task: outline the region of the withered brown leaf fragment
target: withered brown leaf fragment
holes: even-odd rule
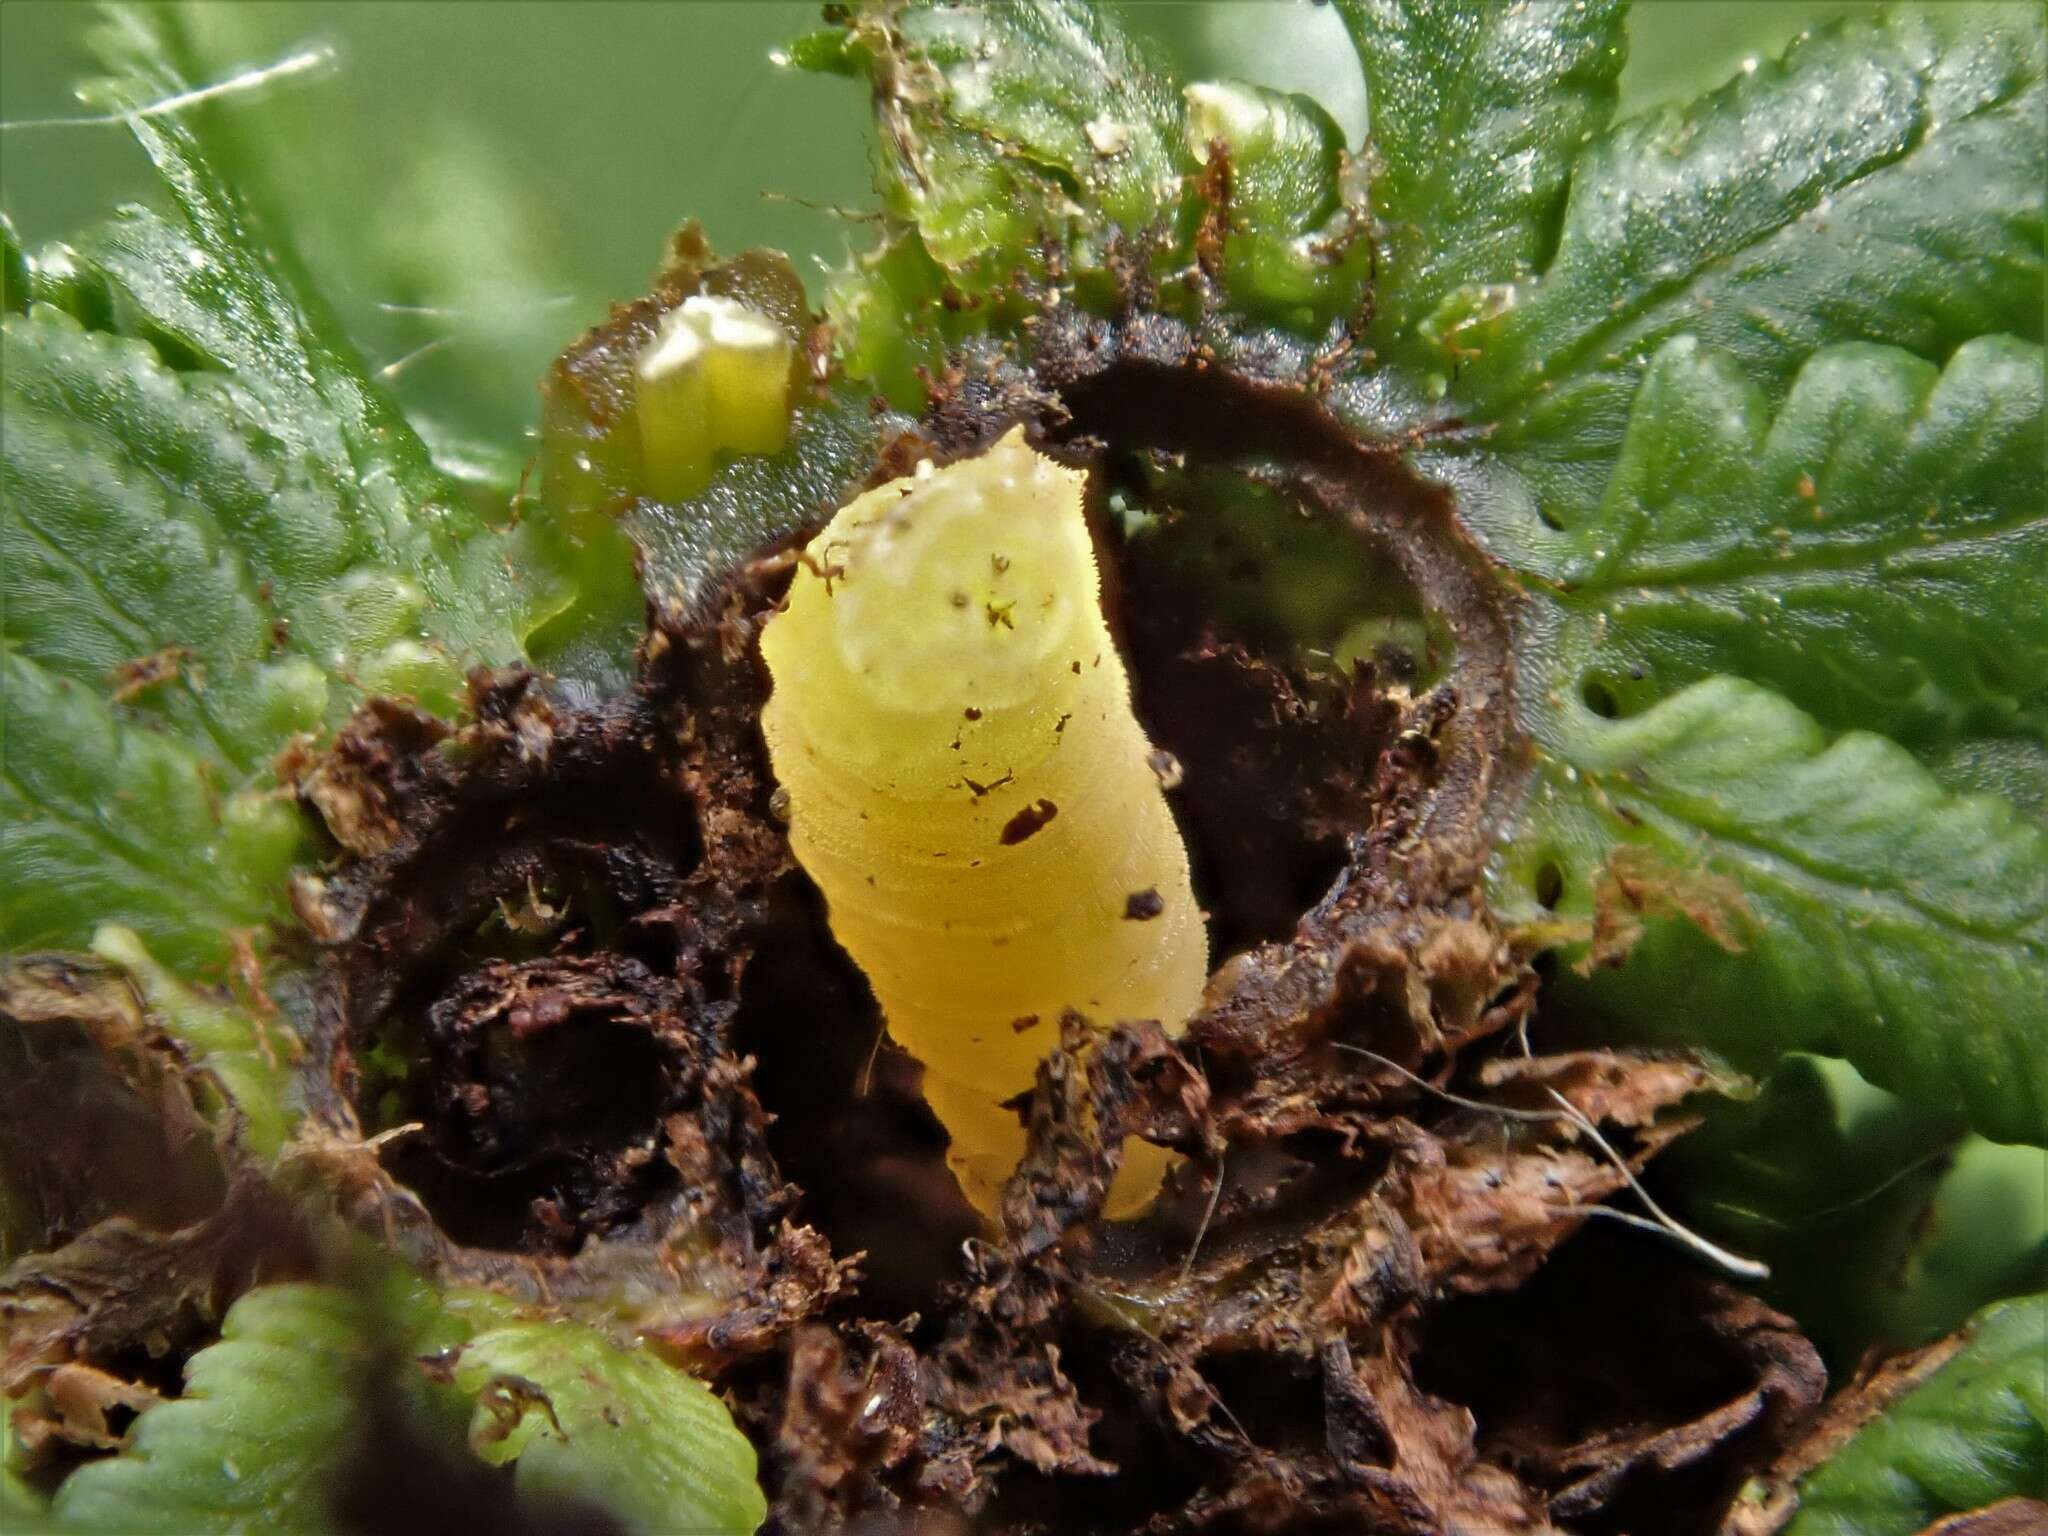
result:
[[[1376,1505],[1376,1524],[1397,1529],[1468,1531],[1485,1535],[1549,1530],[1540,1499],[1502,1468],[1483,1462],[1474,1446],[1475,1423],[1469,1410],[1434,1398],[1416,1389],[1397,1340],[1383,1333],[1376,1350],[1355,1359],[1349,1345],[1337,1339],[1325,1346],[1323,1361],[1330,1447],[1345,1481],[1364,1489]]]
[[[1740,885],[1729,877],[1707,869],[1672,864],[1648,848],[1624,844],[1609,855],[1594,884],[1595,913],[1590,947],[1575,967],[1581,974],[1622,964],[1643,934],[1646,921],[1659,917],[1680,917],[1690,922],[1730,954],[1744,950],[1743,936],[1754,920]]]
[[[792,1338],[787,1356],[788,1382],[772,1444],[786,1501],[776,1513],[791,1530],[824,1529],[876,1508],[895,1510],[902,1502],[876,1474],[905,1468],[921,1458],[921,1433],[925,1412],[917,1356],[896,1330],[873,1324],[843,1333],[812,1324],[799,1329]]]
[[[1948,1516],[1927,1527],[1919,1536],[2039,1536],[2048,1530],[2048,1502],[2033,1498],[2016,1496],[1976,1510]]]
[[[0,1167],[8,1181],[6,1207],[26,1229],[9,1235],[26,1249],[0,1270],[0,1395],[25,1404],[17,1417],[36,1450],[51,1456],[64,1446],[106,1449],[105,1410],[142,1407],[152,1394],[111,1369],[186,1348],[257,1278],[306,1273],[312,1259],[304,1228],[264,1179],[240,1140],[240,1123],[209,1076],[188,1063],[178,1043],[156,1026],[126,976],[91,959],[29,954],[0,967]]]
[[[309,1277],[316,1267],[313,1242],[300,1216],[257,1172],[238,1169],[217,1209],[199,1221],[169,1230],[148,1227],[122,1216],[109,1217],[55,1250],[24,1255],[0,1272],[0,1394],[19,1395],[48,1372],[74,1360],[107,1365],[138,1347],[155,1358],[189,1345],[223,1314],[233,1298],[258,1281]]]
[[[161,1399],[154,1389],[91,1365],[71,1360],[53,1368],[40,1382],[45,1412],[29,1405],[14,1411],[10,1421],[30,1465],[52,1458],[54,1440],[90,1450],[112,1450],[121,1443],[107,1416],[118,1409],[133,1413],[152,1407]]]
[[[109,671],[108,680],[112,686],[110,696],[115,704],[129,703],[156,687],[178,679],[193,655],[188,647],[172,643],[146,655],[123,661]]]
[[[444,722],[402,701],[375,697],[360,704],[329,747],[315,755],[297,744],[278,758],[279,782],[302,796],[340,847],[360,857],[373,857],[388,851],[401,835],[401,819],[409,800],[424,788],[429,767],[424,754],[451,734]]]

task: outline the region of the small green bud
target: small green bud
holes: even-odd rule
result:
[[[1370,273],[1370,244],[1362,238],[1361,206],[1340,129],[1320,106],[1308,98],[1232,81],[1195,82],[1184,88],[1186,149],[1197,162],[1207,166],[1219,145],[1228,162],[1230,230],[1225,245],[1226,276],[1234,299],[1248,308],[1303,324],[1347,312],[1356,304]]]
[[[684,308],[671,311],[636,363],[635,378],[646,487],[657,499],[676,502],[697,494],[711,478],[714,448],[709,375],[703,361],[709,342]]]
[[[787,334],[771,320],[733,300],[699,296],[686,300],[682,312],[695,320],[710,343],[704,366],[709,377],[713,429],[719,448],[734,454],[772,454],[787,443],[789,427],[789,373],[793,346]]]
[[[659,500],[681,500],[696,494],[710,481],[717,453],[766,454],[780,451],[787,442],[790,420],[789,375],[794,343],[779,325],[735,300],[698,295],[668,314],[636,362],[635,377],[646,486]]]

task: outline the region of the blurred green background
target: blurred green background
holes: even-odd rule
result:
[[[607,301],[641,292],[666,234],[685,217],[702,218],[719,249],[778,245],[805,271],[840,259],[861,234],[845,212],[868,203],[864,99],[857,85],[777,69],[771,51],[817,23],[818,7],[803,0],[683,0],[598,4],[448,0],[198,0],[186,14],[210,81],[325,43],[335,62],[214,106],[237,151],[230,170],[300,250],[328,302],[409,407],[447,435],[491,440],[511,452],[533,413],[533,379],[564,340],[602,316]],[[0,200],[30,248],[64,236],[151,185],[139,153],[120,126],[41,126],[42,121],[83,115],[71,87],[89,65],[79,42],[96,9],[67,0],[6,0],[0,17]],[[1364,130],[1364,90],[1333,11],[1298,0],[1154,0],[1120,8],[1194,75],[1233,74],[1318,95],[1353,136]],[[1623,105],[1630,112],[1715,84],[1750,55],[1774,52],[1802,28],[1872,5],[1865,0],[1648,0],[1637,7]]]

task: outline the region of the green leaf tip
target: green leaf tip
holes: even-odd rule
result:
[[[1804,1484],[1787,1536],[1914,1536],[1947,1515],[1976,1510],[2008,1498],[2039,1497],[2048,1487],[2048,1293],[2005,1301],[1980,1313],[1963,1331],[1960,1347],[1936,1372],[1863,1428]]]
[[[400,1425],[417,1455],[442,1459],[441,1476],[460,1481],[465,1466],[515,1464],[520,1495],[566,1512],[598,1510],[648,1536],[680,1530],[746,1536],[766,1517],[751,1448],[706,1388],[644,1351],[627,1351],[578,1323],[523,1321],[494,1296],[441,1296],[422,1283],[394,1275],[367,1293],[309,1284],[270,1285],[246,1293],[226,1314],[219,1342],[198,1351],[187,1364],[183,1393],[139,1415],[118,1455],[77,1470],[58,1487],[51,1510],[63,1529],[180,1533],[267,1531],[322,1533],[335,1529],[334,1502],[386,1452],[369,1418],[372,1394],[382,1394],[387,1436]]]
[[[1496,290],[1529,281],[1550,257],[1554,231],[1583,141],[1605,127],[1614,110],[1624,53],[1625,0],[1565,5],[1474,5],[1458,0],[1336,0],[1363,68],[1370,104],[1370,199],[1381,254],[1370,343],[1391,358],[1426,371],[1448,370],[1458,312],[1482,312],[1461,290]]]
[[[1184,90],[1186,151],[1201,169],[1196,182],[1212,205],[1204,215],[1221,241],[1220,260],[1228,295],[1244,313],[1313,333],[1334,319],[1356,315],[1364,301],[1373,266],[1373,246],[1365,236],[1365,191],[1335,120],[1311,98],[1232,81],[1190,83]]]
[[[2038,6],[1900,8],[1822,28],[1697,101],[1619,123],[1578,152],[1553,249],[1505,303],[1461,331],[1447,412],[1495,423],[1494,442],[1558,467],[1612,451],[1628,397],[1663,343],[1682,333],[1737,356],[1748,374],[1775,396],[1819,347],[1847,337],[1900,346],[1933,361],[1974,337],[2003,332],[2040,342],[2043,322],[2043,211],[2048,199],[2048,145],[2038,127],[2048,100],[2048,31]]]
[[[658,500],[685,501],[710,484],[718,455],[774,455],[787,445],[790,423],[790,377],[795,341],[773,320],[735,299],[697,294],[663,316],[653,338],[638,351],[634,369],[636,416],[643,457],[643,483]]]
[[[624,1350],[591,1328],[560,1322],[515,1322],[482,1332],[465,1346],[454,1371],[455,1384],[478,1401],[468,1432],[471,1446],[487,1463],[515,1463],[522,1492],[570,1497],[605,1508],[631,1531],[656,1536],[678,1530],[750,1534],[766,1517],[766,1505],[755,1479],[755,1451],[734,1427],[724,1406],[705,1387],[644,1349]]]

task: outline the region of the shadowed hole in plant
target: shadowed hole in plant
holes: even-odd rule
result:
[[[850,1304],[861,1315],[892,1320],[930,1305],[943,1284],[958,1276],[961,1241],[979,1231],[978,1218],[962,1197],[944,1163],[945,1133],[921,1097],[919,1064],[883,1036],[881,1017],[863,976],[830,936],[820,896],[807,881],[784,881],[771,895],[758,953],[741,978],[733,1048],[757,1060],[753,1087],[774,1118],[767,1135],[781,1172],[803,1191],[797,1216],[825,1233],[839,1254],[863,1253],[861,1286]]]
[[[1452,519],[1449,493],[1412,475],[1394,445],[1362,441],[1303,391],[1215,368],[1172,322],[1140,319],[1112,336],[1085,325],[1042,335],[1038,377],[1057,383],[1065,413],[1048,439],[1095,464],[1099,519],[1117,558],[1105,564],[1105,598],[1131,658],[1137,711],[1152,736],[1186,771],[1176,805],[1189,836],[1198,896],[1211,914],[1214,955],[1291,935],[1302,914],[1328,893],[1349,857],[1349,840],[1375,824],[1381,756],[1436,707],[1457,718],[1445,736],[1415,747],[1432,765],[1433,820],[1447,830],[1476,816],[1492,739],[1504,728],[1509,636],[1491,579]]]
[[[676,900],[703,853],[694,813],[654,750],[657,734],[599,716],[560,720],[546,766],[455,779],[450,803],[418,811],[428,819],[399,863],[387,869],[345,964],[351,1019],[347,1073],[365,1135],[413,1126],[381,1147],[383,1165],[419,1196],[449,1239],[472,1247],[573,1254],[588,1237],[623,1230],[677,1189],[677,1174],[664,1155],[664,1118],[693,1104],[714,1025],[704,1015],[705,999],[673,974],[675,957],[660,928],[633,919]]]
[[[1106,583],[1131,661],[1135,702],[1151,736],[1181,771],[1175,798],[1217,957],[1291,934],[1301,915],[1329,889],[1346,863],[1346,835],[1369,820],[1368,781],[1397,724],[1384,690],[1420,691],[1440,677],[1449,645],[1383,550],[1353,531],[1309,515],[1280,491],[1227,471],[1191,469],[1162,453],[1112,455],[1104,467],[1107,516],[1122,533]]]
[[[676,1170],[663,1156],[661,1124],[673,1086],[690,1071],[680,1019],[662,1008],[663,984],[636,962],[610,959],[579,965],[569,961],[491,962],[430,1009],[426,1038],[400,1093],[406,1115],[425,1129],[392,1145],[385,1164],[426,1201],[449,1236],[467,1245],[491,1248],[574,1247],[585,1234],[618,1228],[677,1182]]]
[[[1631,661],[1590,671],[1581,681],[1579,691],[1581,701],[1590,712],[1602,719],[1626,719],[1639,715],[1659,702],[1665,692],[1650,666],[1642,661]]]
[[[1771,1314],[1714,1281],[1678,1250],[1596,1225],[1579,1232],[1517,1290],[1453,1298],[1433,1313],[1413,1365],[1418,1387],[1473,1411],[1480,1452],[1572,1504],[1572,1530],[1614,1535],[1651,1529],[1679,1536],[1711,1530],[1743,1467],[1790,1427],[1773,1396],[1800,1397],[1796,1376],[1810,1371],[1809,1388],[1818,1397],[1820,1363],[1793,1334],[1775,1343]],[[1623,1455],[1644,1426],[1694,1426],[1700,1431],[1633,1465]],[[1619,1473],[1597,1497],[1584,1491],[1608,1467]],[[1763,1394],[1752,1410],[1745,1406],[1751,1392]]]

